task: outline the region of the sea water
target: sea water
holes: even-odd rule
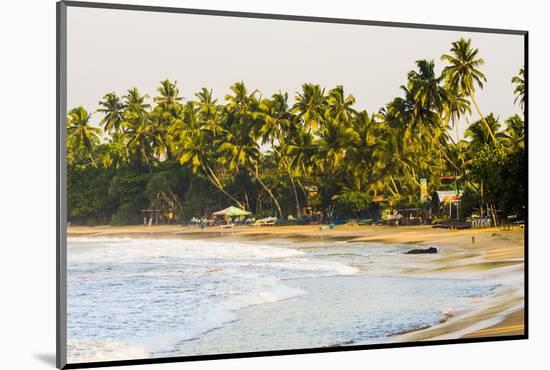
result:
[[[404,255],[402,246],[378,246],[325,241],[302,243],[278,240],[266,241],[246,241],[226,238],[212,239],[172,239],[84,237],[68,239],[68,320],[67,325],[69,362],[105,361],[138,358],[290,349],[379,342],[398,332],[436,324],[441,320],[443,311],[461,309],[473,304],[480,297],[490,295],[497,284],[480,280],[428,278],[399,275],[399,271],[419,269],[428,257]]]

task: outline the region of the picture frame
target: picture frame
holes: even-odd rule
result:
[[[523,216],[524,225],[522,231],[524,237],[521,263],[523,267],[523,334],[501,335],[493,335],[444,339],[358,344],[301,348],[255,350],[193,355],[122,359],[75,362],[67,362],[68,328],[68,287],[68,249],[67,245],[68,233],[67,143],[68,85],[69,76],[68,63],[68,9],[116,10],[149,14],[175,14],[248,20],[289,21],[302,24],[337,25],[351,25],[361,27],[376,27],[396,29],[440,31],[445,32],[452,31],[481,34],[521,36],[523,42],[524,94],[523,118],[524,124],[524,164],[528,163],[529,72],[528,61],[528,31],[403,23],[273,14],[191,9],[148,6],[68,1],[57,2],[57,170],[57,253],[56,257],[57,315],[56,355],[58,368],[77,368],[107,366],[117,366],[159,363],[283,355],[391,348],[511,340],[528,339],[528,274],[529,270],[528,245],[528,167],[525,165]],[[147,216],[151,224],[156,217]]]

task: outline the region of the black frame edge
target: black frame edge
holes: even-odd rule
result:
[[[65,147],[66,129],[65,121],[66,113],[67,49],[67,5],[63,2],[56,2],[56,136],[56,231],[56,280],[56,367],[60,369],[67,365],[67,308],[66,285],[67,281],[66,258],[66,155]]]
[[[365,350],[416,347],[434,346],[454,344],[464,344],[494,342],[517,340],[523,340],[527,339],[526,335],[513,335],[511,336],[503,336],[476,338],[470,338],[447,340],[441,340],[398,343],[375,344],[335,347],[327,347],[283,350],[219,354],[178,357],[154,358],[144,359],[106,361],[68,364],[62,369],[71,369],[124,366],[169,363],[230,359],[265,357],[325,353],[358,351]]]
[[[525,99],[523,115],[525,135],[525,163],[527,164],[525,176],[525,225],[524,234],[525,236],[523,248],[523,262],[525,267],[523,284],[524,314],[523,322],[525,339],[529,339],[529,198],[529,115],[529,32],[525,32],[523,37],[524,47],[524,63],[523,61],[525,88]]]

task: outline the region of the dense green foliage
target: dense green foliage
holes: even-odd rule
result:
[[[524,125],[522,118],[516,115],[502,122],[492,113],[484,117],[475,99],[476,89],[481,89],[486,80],[480,69],[484,62],[468,40],[462,39],[453,43],[449,53],[441,58],[446,64],[441,74],[436,74],[435,61],[419,60],[401,88],[404,96],[395,98],[374,114],[356,108],[355,99],[340,86],[327,90],[316,84],[304,83],[291,102],[287,93],[279,92],[268,98],[248,89],[242,81],[232,85],[224,103],[218,102],[206,87],[196,93],[194,100],[184,100],[180,95],[176,81],[163,80],[152,99],[132,87],[122,98],[111,91],[99,102],[100,128],[90,125],[91,115],[82,107],[73,108],[68,114],[68,213],[70,222],[84,224],[112,223],[116,225],[143,223],[142,209],[172,210],[183,221],[231,205],[251,210],[256,216],[300,217],[315,211],[354,215],[371,206],[374,199],[382,199],[391,207],[419,205],[420,199],[420,178],[427,178],[430,190],[441,188],[440,177],[452,175],[460,177],[460,186],[467,191],[474,203],[491,202],[506,212],[518,212],[523,209],[525,188]],[[472,113],[471,102],[481,118],[469,126],[462,141],[450,134],[462,117]],[[523,72],[512,80],[519,104],[523,104]]]

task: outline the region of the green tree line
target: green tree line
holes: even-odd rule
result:
[[[331,215],[352,215],[367,209],[376,201],[382,199],[391,207],[414,206],[420,204],[420,178],[427,178],[430,190],[444,188],[439,179],[443,176],[458,176],[469,209],[489,202],[506,213],[523,212],[525,191],[524,120],[517,114],[502,120],[492,112],[484,116],[475,94],[485,86],[486,78],[481,69],[484,62],[469,40],[459,39],[441,59],[445,66],[440,74],[436,73],[434,60],[418,60],[401,87],[402,95],[390,101],[376,113],[357,109],[353,95],[347,94],[342,86],[326,89],[317,84],[305,83],[290,102],[288,92],[279,92],[267,98],[241,82],[234,83],[222,103],[215,99],[211,90],[203,88],[190,99],[182,98],[176,81],[163,80],[152,99],[133,87],[122,97],[112,92],[105,95],[94,113],[101,116],[100,127],[91,125],[92,114],[81,106],[71,109],[67,116],[68,214],[70,222],[84,224],[132,224],[144,221],[140,210],[151,208],[171,209],[184,221],[233,204],[259,215],[303,217],[306,211],[319,210]],[[517,76],[511,76],[511,85],[522,108],[524,103],[524,73],[522,68]],[[469,124],[464,139],[459,140],[458,121],[473,114],[473,109],[480,119]]]

